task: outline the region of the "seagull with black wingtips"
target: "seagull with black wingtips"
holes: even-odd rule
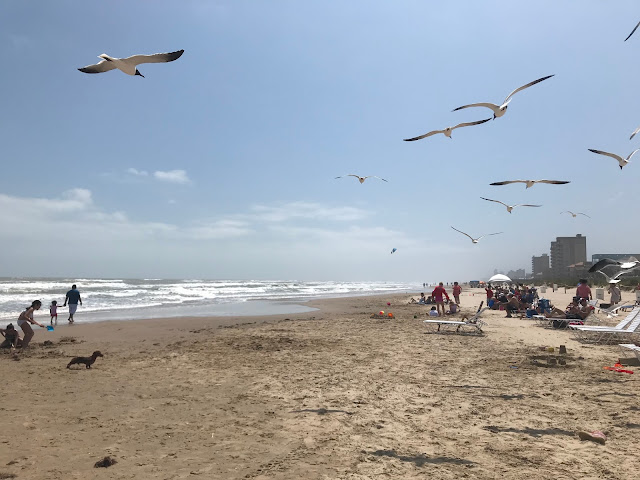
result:
[[[613,158],[618,161],[620,169],[621,169],[629,163],[631,158],[639,149],[635,150],[625,158],[622,157],[616,154],[611,153],[603,151],[592,149],[587,149],[594,153],[606,156]]]
[[[106,72],[114,69],[118,69],[124,73],[133,76],[139,76],[144,77],[137,68],[137,65],[147,63],[165,63],[175,61],[183,54],[184,50],[174,51],[176,52],[164,53],[160,53],[149,55],[136,55],[125,58],[120,58],[112,57],[104,53],[98,56],[103,59],[96,64],[77,69],[84,73],[94,74]]]

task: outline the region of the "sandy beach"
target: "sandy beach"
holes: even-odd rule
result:
[[[640,473],[637,451],[640,440],[640,407],[638,403],[638,376],[603,370],[621,357],[618,346],[579,344],[568,331],[541,328],[528,319],[506,318],[503,311],[486,312],[483,336],[429,333],[422,322],[429,307],[407,304],[408,294],[327,299],[307,303],[318,311],[265,317],[180,318],[99,323],[61,327],[50,333],[37,328],[32,349],[14,361],[9,353],[0,354],[5,381],[0,405],[4,425],[0,446],[0,477],[35,480],[70,479],[347,479],[352,480],[385,478],[482,479],[506,478],[629,479]],[[547,368],[531,364],[543,346],[567,345],[567,365]],[[461,316],[473,313],[484,298],[484,290],[464,290]],[[96,349],[105,354],[90,368],[65,368],[71,356],[88,356]],[[601,430],[608,435],[606,446],[578,440],[578,430]],[[564,309],[572,294],[564,291],[542,295]],[[118,462],[109,468],[94,468],[94,463],[108,455]],[[370,319],[379,309],[395,313],[395,320]],[[632,293],[624,292],[623,300],[633,300]]]

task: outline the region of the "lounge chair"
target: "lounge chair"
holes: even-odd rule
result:
[[[619,315],[618,310],[626,311],[627,308],[633,308],[635,304],[615,304],[605,309],[595,306],[599,313],[605,314],[609,318]]]
[[[640,346],[633,344],[619,344],[619,346],[623,352],[623,354],[627,354],[627,350],[631,350],[635,355],[640,362]]]
[[[584,341],[590,341],[597,343],[604,341],[610,342],[626,336],[636,334],[640,326],[640,306],[637,306],[622,320],[615,327],[597,326],[587,326],[581,325],[569,326],[575,332],[578,339]]]
[[[461,321],[428,319],[423,322],[428,326],[437,326],[436,332],[449,331],[455,326],[455,333],[460,333],[477,334],[481,335],[484,333],[482,327],[487,324],[479,318],[485,310],[490,310],[490,307],[486,307],[482,308],[482,302],[477,312],[471,318],[463,318]]]

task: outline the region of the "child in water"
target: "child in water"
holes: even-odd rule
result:
[[[55,325],[57,325],[57,307],[58,309],[57,300],[56,302],[55,300],[51,302],[50,309],[50,313],[51,317],[50,324],[54,326],[54,317],[55,319]]]

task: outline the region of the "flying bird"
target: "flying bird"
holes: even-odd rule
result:
[[[495,235],[503,233],[503,232],[492,233],[483,235],[479,237],[475,238],[472,237],[466,233],[459,230],[451,226],[451,228],[460,233],[470,238],[473,244],[477,244],[481,238],[485,237],[486,236]]]
[[[571,181],[548,180],[516,180],[496,182],[489,184],[494,186],[510,184],[515,183],[525,183],[527,188],[531,187],[536,183],[559,184],[557,185],[563,184],[567,184]]]
[[[346,175],[335,177],[335,179],[343,178],[349,176],[357,178],[361,184],[368,178],[377,178],[383,181],[388,182],[387,180],[377,176],[373,175],[362,177],[359,176],[354,174],[350,174]]]
[[[620,169],[621,169],[630,162],[631,157],[640,149],[637,149],[627,156],[626,159],[618,155],[598,150],[592,149],[587,149],[594,153],[607,156],[613,158],[618,161]]]
[[[628,272],[624,271],[618,273],[612,277],[607,276],[603,271],[601,271],[596,272],[601,274],[606,278],[607,282],[607,283],[612,284],[618,283],[622,280],[619,277]]]
[[[160,53],[149,55],[136,55],[125,58],[115,58],[103,53],[97,57],[104,59],[96,64],[77,69],[82,72],[91,74],[107,72],[116,68],[125,73],[133,76],[137,75],[145,78],[137,69],[137,65],[147,63],[164,63],[177,60],[183,54],[184,50],[167,53]]]
[[[488,108],[492,110],[494,114],[493,118],[502,117],[506,112],[507,108],[512,96],[518,92],[534,85],[541,82],[554,76],[555,75],[550,75],[538,79],[531,82],[516,89],[509,94],[501,105],[497,105],[490,103],[477,103],[466,105],[459,107],[455,108],[453,111],[459,110],[472,107],[484,107]]]
[[[639,132],[640,132],[640,126],[637,128],[636,128],[630,137],[630,140],[633,139],[634,136]]]
[[[435,130],[414,138],[404,139],[404,141],[413,141],[418,140],[434,135],[441,133],[450,138],[453,130],[457,128],[465,127],[470,126],[482,124],[490,120],[490,118],[482,120],[473,122],[461,123],[452,127],[447,127],[442,130]]]
[[[508,213],[512,213],[512,210],[517,207],[523,206],[524,207],[541,207],[542,205],[519,204],[515,205],[508,205],[498,200],[494,200],[482,197],[479,197],[484,200],[493,202],[498,203],[505,206],[507,209]]]
[[[640,25],[640,21],[634,28],[628,36],[624,41],[626,42],[634,33],[638,28]]]
[[[630,270],[640,266],[640,262],[635,258],[631,258],[626,262],[622,262],[612,259],[604,258],[593,265],[589,270],[590,274],[591,273],[598,271],[610,266],[617,266],[624,271]]]
[[[582,215],[588,217],[586,218],[591,218],[590,216],[584,213],[578,212],[575,213],[571,211],[564,211],[560,213],[567,213],[571,214],[574,219],[575,217],[576,219],[577,215]]]
[[[391,252],[391,254],[392,254],[397,251],[397,248],[393,248]]]

